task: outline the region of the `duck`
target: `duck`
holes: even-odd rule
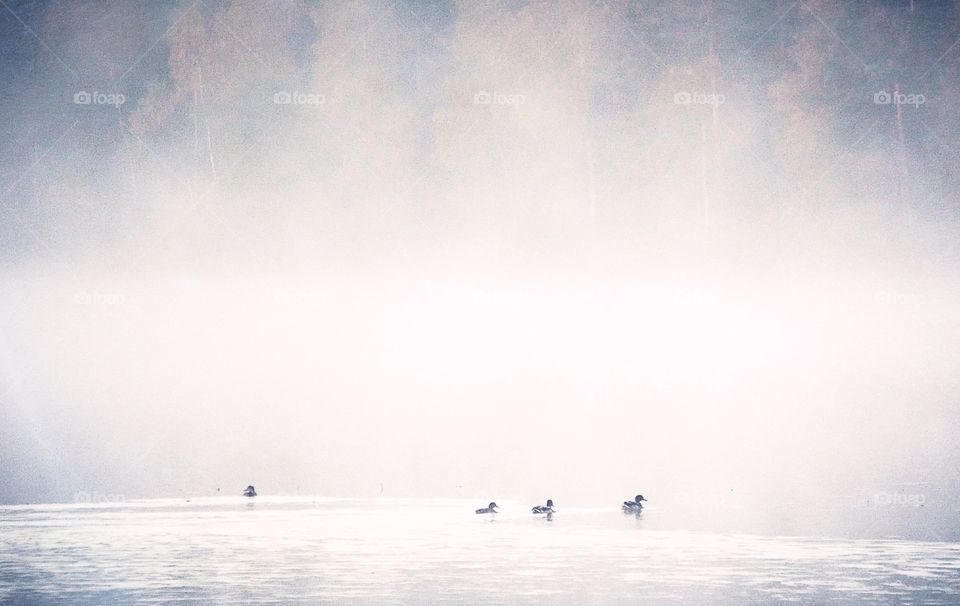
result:
[[[490,502],[488,506],[484,508],[482,508],[475,510],[475,514],[493,514],[498,513],[496,510],[498,506],[495,502]]]
[[[257,496],[257,494],[253,485],[248,485],[244,490],[242,494],[246,497],[253,497]]]
[[[623,513],[640,513],[643,508],[643,502],[648,501],[641,495],[636,495],[635,499],[631,501],[625,501],[622,506]]]
[[[552,499],[548,499],[545,506],[543,505],[537,505],[532,508],[531,511],[534,514],[545,514],[549,515],[555,512],[554,508],[554,504]]]

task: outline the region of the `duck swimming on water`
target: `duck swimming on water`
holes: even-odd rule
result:
[[[496,510],[498,506],[495,502],[490,502],[488,506],[484,508],[482,508],[475,510],[475,514],[493,514],[498,513]]]
[[[246,497],[253,497],[257,496],[257,494],[253,485],[248,485],[244,490],[242,494]]]
[[[554,508],[554,504],[552,499],[548,499],[545,506],[541,505],[534,506],[530,511],[534,514],[545,514],[549,515],[555,512]]]
[[[637,495],[633,501],[625,501],[622,506],[623,513],[631,513],[635,514],[641,512],[643,508],[643,502],[648,501],[641,495]]]

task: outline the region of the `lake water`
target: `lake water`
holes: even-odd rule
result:
[[[0,604],[465,604],[766,604],[778,601],[807,604],[960,604],[960,544],[951,542],[783,537],[659,529],[655,509],[648,509],[642,518],[627,517],[615,509],[560,508],[552,520],[531,517],[519,503],[495,517],[473,515],[473,501],[362,500],[262,497],[251,500],[227,497],[97,504],[12,506],[0,507]]]

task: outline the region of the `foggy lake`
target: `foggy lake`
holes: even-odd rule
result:
[[[960,0],[0,0],[0,606],[125,604],[960,604]],[[619,506],[641,492],[647,501],[640,516],[623,515]],[[530,512],[549,497],[558,507],[549,520]],[[500,513],[475,515],[495,499]]]

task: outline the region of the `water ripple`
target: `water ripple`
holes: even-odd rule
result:
[[[852,540],[775,537],[653,530],[614,511],[564,510],[549,523],[523,515],[503,515],[493,520],[472,514],[471,504],[453,501],[408,501],[259,498],[254,502],[230,498],[154,501],[102,505],[0,507],[0,604],[334,604],[559,604],[648,602],[674,604],[848,603],[853,604],[954,604],[960,602],[960,548],[959,544],[892,540]]]

